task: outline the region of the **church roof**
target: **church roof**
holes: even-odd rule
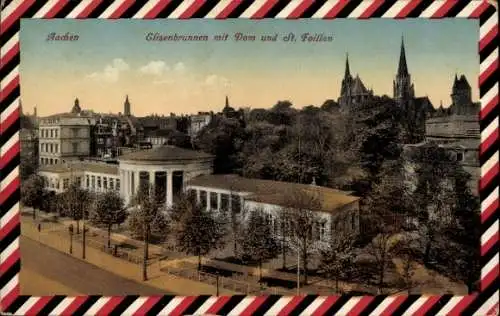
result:
[[[453,89],[469,89],[471,88],[465,76],[466,75],[461,75],[459,79],[458,80],[457,75],[455,75],[455,79],[453,87]]]
[[[367,93],[368,91],[362,81],[359,76],[356,76],[356,77],[353,82],[352,87],[352,94],[354,95]]]
[[[172,146],[165,146],[167,145],[151,149],[138,151],[123,155],[124,156],[119,157],[119,160],[146,161],[163,161],[161,162],[170,161],[186,160],[209,159],[214,158],[214,156],[200,151],[191,150]]]

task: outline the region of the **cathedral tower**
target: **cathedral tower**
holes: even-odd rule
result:
[[[350,68],[349,63],[348,54],[346,54],[345,73],[343,80],[342,79],[341,90],[339,100],[338,102],[342,110],[343,109],[344,109],[350,105],[351,93],[351,87],[353,82],[353,78],[350,73]]]
[[[393,82],[393,96],[396,101],[400,106],[403,105],[415,97],[414,86],[411,81],[411,76],[409,73],[405,53],[404,40],[402,37],[401,46],[400,57],[399,62],[398,69],[395,80]]]
[[[459,79],[456,74],[455,76],[454,83],[452,89],[451,97],[452,101],[452,108],[454,113],[460,115],[468,114],[468,108],[472,103],[471,91],[471,87],[466,79],[465,75],[461,75]]]
[[[126,95],[126,99],[124,103],[124,115],[126,116],[130,116],[131,114],[131,108],[129,100],[128,95]]]

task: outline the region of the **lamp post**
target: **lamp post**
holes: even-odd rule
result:
[[[72,254],[73,250],[73,234],[74,230],[73,228],[73,224],[69,224],[71,225],[67,228],[69,229],[70,240],[69,253]]]

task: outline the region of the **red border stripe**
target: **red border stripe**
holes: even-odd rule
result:
[[[258,297],[254,297],[254,299],[252,303],[239,315],[242,316],[249,316],[253,315],[253,314],[258,307],[262,305],[262,303],[266,300],[268,296],[256,296]]]
[[[120,18],[125,11],[130,7],[132,6],[135,1],[133,0],[125,0],[109,17],[109,19],[115,19]]]
[[[37,315],[46,304],[50,301],[52,297],[48,296],[42,296],[44,297],[39,297],[36,303],[27,311],[25,315],[28,316],[34,315],[33,316]]]
[[[23,0],[21,3],[7,18],[3,19],[2,23],[0,23],[0,35],[3,35],[16,21],[20,21],[21,16],[25,13],[28,8],[32,6],[35,2],[35,0]]]
[[[12,217],[12,219],[7,223],[3,224],[3,225],[0,230],[0,240],[3,240],[9,232],[10,233],[14,228],[14,227],[20,223],[19,216],[19,214],[17,214]]]
[[[290,315],[296,307],[304,298],[304,296],[294,296],[290,302],[288,302],[286,306],[279,312],[277,316],[283,316]]]
[[[19,54],[19,42],[17,42],[8,52],[1,57],[0,62],[0,69],[2,69],[4,65],[6,65],[15,55]]]
[[[465,296],[463,297],[458,304],[457,304],[449,311],[448,316],[460,316],[463,310],[472,303],[477,296],[477,294],[471,294],[467,296]]]
[[[328,19],[335,18],[339,13],[349,2],[349,0],[340,0],[334,7],[330,9],[330,11],[326,14],[324,18]]]
[[[171,311],[170,316],[179,316],[183,315],[184,312],[189,306],[197,297],[195,296],[187,296],[179,303],[175,309]]]
[[[151,9],[145,14],[144,19],[151,19],[156,18],[161,11],[173,0],[161,0]]]
[[[302,15],[314,2],[313,0],[303,0],[289,15],[287,18],[288,19],[297,19],[301,17]]]
[[[407,4],[395,17],[397,19],[406,18],[408,14],[418,6],[422,1],[423,0],[413,0]]]
[[[480,149],[480,153],[482,154],[486,152],[498,139],[498,129],[495,129],[486,139],[481,142]]]
[[[328,310],[339,298],[338,296],[330,296],[325,299],[325,301],[313,312],[312,316],[321,316],[325,314]]]
[[[4,274],[7,270],[17,262],[20,260],[20,249],[18,248],[7,258],[2,258],[2,261],[0,265],[0,274]]]
[[[59,0],[45,15],[44,17],[45,19],[49,19],[54,18],[55,15],[60,12],[69,1],[67,0]]]
[[[363,296],[359,301],[351,310],[347,315],[348,316],[356,316],[360,315],[363,311],[368,305],[372,300],[373,302],[374,297],[370,296]]]
[[[481,109],[480,114],[480,119],[484,119],[498,104],[498,93],[488,104]]]
[[[498,231],[493,234],[493,235],[488,241],[481,245],[481,256],[484,256],[499,240],[499,233]]]
[[[429,296],[427,300],[420,307],[415,313],[414,311],[414,315],[425,315],[425,313],[437,303],[441,297],[442,296]]]
[[[480,39],[479,46],[479,51],[481,52],[484,48],[485,47],[497,37],[498,33],[498,25],[494,25],[497,27],[493,27],[485,36]]]
[[[68,306],[67,305],[66,309],[60,314],[66,316],[70,316],[74,314],[74,312],[89,298],[86,296],[77,296],[72,303]]]
[[[5,131],[18,119],[20,115],[20,111],[19,107],[16,107],[10,114],[8,117],[3,120],[2,121],[0,127],[0,132],[2,133]]]
[[[251,18],[254,19],[260,19],[264,17],[271,9],[274,5],[276,5],[278,1],[276,0],[268,0],[257,10]]]
[[[91,1],[85,8],[82,12],[80,12],[76,18],[78,19],[87,18],[96,8],[103,0],[91,0]]]
[[[230,300],[230,297],[228,296],[221,296],[220,298],[219,296],[215,303],[213,303],[211,307],[206,311],[206,314],[217,314],[222,307]]]
[[[458,3],[458,0],[446,0],[443,5],[433,14],[431,18],[441,18],[454,6]]]
[[[161,296],[151,296],[153,297],[148,297],[148,299],[141,305],[133,315],[137,315],[138,316],[142,315],[146,315],[150,310],[161,298]]]
[[[0,102],[4,102],[4,100],[15,88],[19,86],[19,74],[17,74],[13,79],[13,80],[8,83],[0,93]]]
[[[216,17],[216,19],[224,19],[228,17],[242,2],[242,0],[232,0]]]
[[[484,175],[481,177],[480,184],[480,188],[483,189],[491,182],[493,178],[494,178],[498,175],[499,171],[499,167],[498,164],[496,164]]]
[[[10,292],[5,295],[1,295],[1,301],[0,303],[1,307],[4,307],[4,309],[7,309],[19,295],[20,291],[20,287],[18,282]]]
[[[480,17],[480,16],[490,5],[487,1],[483,0],[479,7],[474,10],[468,17],[468,18],[472,19],[476,19]]]
[[[498,59],[496,59],[487,69],[480,74],[479,79],[479,84],[480,86],[483,85],[484,81],[490,77],[490,76],[498,67]]]
[[[482,291],[489,287],[494,280],[498,278],[499,274],[499,268],[497,264],[496,266],[491,269],[486,275],[481,275],[481,291]]]
[[[392,315],[397,308],[404,302],[405,302],[408,297],[409,296],[400,295],[396,297],[395,298],[389,305],[386,309],[381,312],[380,316],[388,316]]]
[[[481,212],[481,222],[483,223],[487,221],[498,208],[499,207],[499,203],[498,199],[494,199],[496,200],[485,210]]]
[[[112,314],[111,313],[118,304],[124,300],[124,297],[116,296],[112,297],[108,300],[108,301],[95,315],[103,316],[108,315]]]
[[[0,204],[3,204],[8,197],[11,196],[16,189],[19,188],[19,184],[20,182],[19,177],[16,177],[13,181],[8,184],[0,193]]]
[[[384,0],[374,0],[370,6],[360,15],[359,19],[363,19],[370,18],[373,14],[384,2]]]
[[[207,0],[195,0],[188,8],[188,9],[183,12],[179,17],[179,19],[187,19],[191,18],[194,14],[206,1]]]
[[[0,157],[0,169],[3,169],[4,166],[12,160],[14,156],[18,154],[20,151],[20,144],[18,140],[4,155]]]

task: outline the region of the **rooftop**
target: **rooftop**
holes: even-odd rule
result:
[[[114,175],[118,175],[118,165],[103,163],[81,162],[70,164],[61,164],[44,166],[40,168],[40,172],[65,173],[73,171],[84,171],[98,173],[110,174]]]
[[[151,149],[138,151],[126,154],[118,158],[121,160],[148,161],[167,161],[186,160],[209,159],[214,158],[214,156],[200,151],[191,150],[177,147],[165,145],[163,146]]]
[[[330,188],[305,184],[246,178],[235,175],[202,175],[190,180],[188,184],[194,186],[210,187],[215,188],[238,192],[245,192],[251,194],[245,199],[258,202],[286,206],[288,197],[295,192],[299,191],[318,196],[322,204],[321,211],[326,212],[332,212],[337,210],[342,207],[359,200],[360,198],[352,195],[348,192],[337,190]]]

